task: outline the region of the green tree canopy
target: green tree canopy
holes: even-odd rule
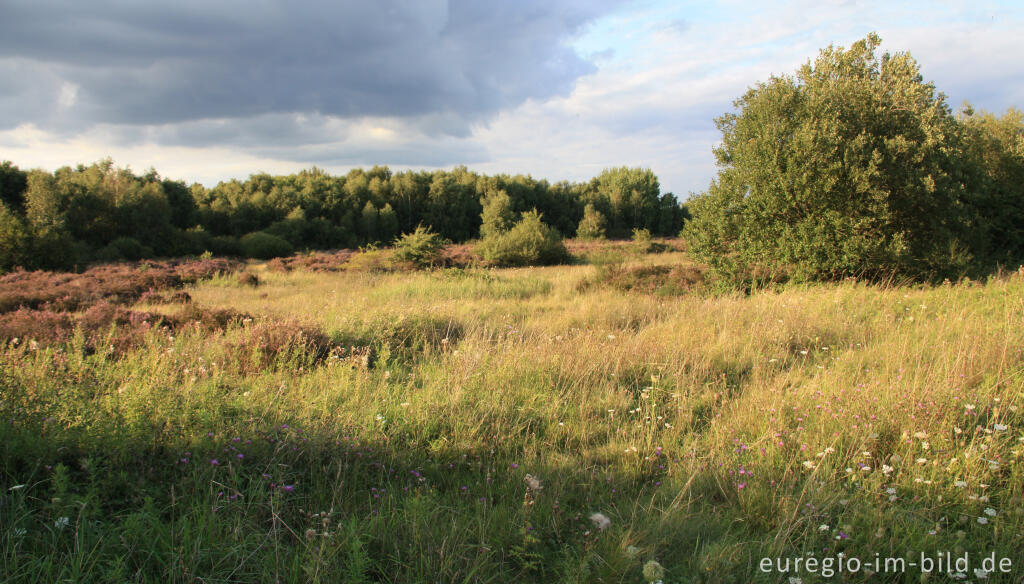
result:
[[[723,143],[714,151],[720,171],[707,192],[692,201],[693,218],[686,231],[692,252],[724,272],[740,273],[755,267],[804,279],[831,279],[850,275],[867,276],[897,275],[924,278],[956,274],[972,261],[971,241],[965,225],[964,194],[974,187],[961,152],[962,132],[943,95],[922,80],[917,62],[907,53],[874,55],[881,39],[874,33],[847,49],[831,46],[800,68],[795,77],[781,76],[756,85],[734,103],[738,111],[716,119]]]

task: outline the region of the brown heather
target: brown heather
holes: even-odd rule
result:
[[[95,266],[80,274],[39,271],[17,271],[0,277],[0,314],[23,308],[43,308],[58,311],[74,311],[83,309],[102,301],[124,304],[134,302],[151,290],[176,288],[237,270],[241,264],[237,261],[222,259],[170,260],[158,262],[147,261],[136,264],[121,263]]]

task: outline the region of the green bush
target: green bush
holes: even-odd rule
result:
[[[543,222],[540,214],[535,210],[523,213],[520,221],[507,231],[495,233],[483,239],[479,245],[478,251],[485,260],[493,265],[504,266],[548,265],[567,261],[569,256],[558,231]]]
[[[587,203],[584,209],[584,214],[577,227],[576,236],[578,239],[587,240],[604,239],[606,236],[606,227],[607,221],[604,215],[594,207],[593,203]]]
[[[414,232],[402,235],[395,241],[393,257],[394,261],[409,263],[418,268],[425,268],[433,266],[440,262],[443,249],[446,242],[441,236],[430,229],[419,225]]]
[[[154,253],[153,249],[140,243],[137,239],[130,237],[118,237],[112,241],[105,247],[99,251],[98,255],[99,259],[106,261],[115,261],[124,260],[135,261],[149,257],[153,257]]]
[[[242,256],[246,255],[239,239],[232,236],[223,235],[221,236],[215,236],[210,240],[208,250],[217,256]]]
[[[961,129],[936,87],[922,81],[917,63],[907,53],[874,57],[880,39],[873,33],[848,49],[829,47],[814,62],[803,65],[795,77],[775,77],[752,88],[735,103],[738,111],[716,119],[724,139],[715,152],[720,171],[708,190],[692,201],[693,218],[684,230],[692,254],[731,278],[758,271],[774,275],[785,274],[797,280],[833,280],[851,276],[874,278],[905,277],[920,279],[955,277],[973,261],[970,230],[962,194],[975,189],[961,155]]]
[[[651,232],[647,229],[634,229],[632,237],[633,245],[636,252],[640,254],[646,254],[656,250],[655,245],[652,241]]]
[[[240,242],[242,250],[245,256],[260,259],[268,259],[291,255],[294,251],[291,244],[286,240],[280,237],[264,232],[258,231],[246,235],[241,238]]]

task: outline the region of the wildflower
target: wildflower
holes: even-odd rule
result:
[[[822,532],[828,531],[830,529],[828,525],[827,524],[823,524],[819,526],[818,530]]]
[[[802,579],[799,577],[789,577],[788,579],[788,583],[791,584],[802,584]]]
[[[988,579],[990,572],[986,570],[979,568],[974,569],[975,576],[979,579]]]
[[[882,468],[882,472],[887,475],[893,472],[894,468],[892,466],[886,465],[883,464]]]
[[[985,514],[991,517],[995,517],[997,515],[997,511],[995,509],[991,508],[986,508],[984,511]]]
[[[317,534],[316,530],[312,528],[308,528],[307,530],[306,528],[305,535],[306,539],[313,539],[315,538]]]
[[[635,559],[639,554],[640,550],[635,546],[630,546],[626,547],[626,552],[627,556],[631,559]]]
[[[1004,431],[1008,429],[1008,426],[1003,424],[996,424],[993,426],[996,431]]]
[[[25,536],[27,533],[27,529],[18,527],[13,529],[14,536],[19,538]]]
[[[69,518],[66,516],[58,518],[54,523],[54,525],[57,529],[61,530],[69,526],[70,522]]]
[[[661,581],[664,576],[664,569],[656,560],[650,560],[644,564],[642,572],[645,579],[649,582]]]
[[[985,517],[978,517],[977,520],[978,523],[982,525],[984,525],[988,523],[989,522],[987,518]]]
[[[210,462],[211,466],[219,466],[219,461],[216,459],[211,459]]]
[[[963,488],[967,486],[967,482],[962,480],[957,480],[954,484],[955,487],[959,488]]]
[[[542,490],[543,487],[540,479],[529,474],[527,474],[524,479],[530,491],[535,492]]]
[[[590,519],[593,523],[597,529],[602,531],[606,529],[610,526],[610,519],[606,516],[600,513],[594,513],[590,515]]]

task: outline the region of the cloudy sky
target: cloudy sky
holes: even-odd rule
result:
[[[56,168],[108,157],[139,172],[153,166],[164,176],[207,184],[256,172],[289,173],[314,165],[340,174],[352,167],[386,164],[394,168],[446,168],[461,164],[485,173],[526,173],[552,180],[586,180],[609,166],[649,166],[660,177],[663,189],[682,196],[705,189],[715,171],[711,149],[719,137],[713,123],[747,87],[774,74],[790,73],[828,44],[847,46],[875,30],[889,52],[909,51],[954,107],[967,98],[977,107],[999,112],[1024,105],[1024,54],[1020,41],[1024,12],[1018,1],[962,0],[893,3],[889,0],[797,0],[779,3],[636,0],[178,0],[174,3],[133,0],[0,0],[0,156],[24,168]]]

